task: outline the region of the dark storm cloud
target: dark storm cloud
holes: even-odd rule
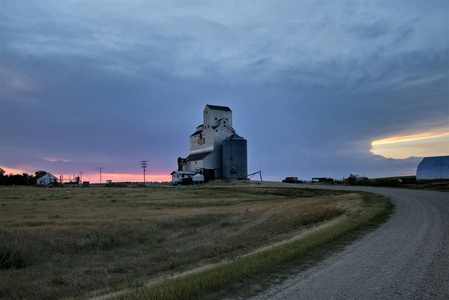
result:
[[[350,170],[377,176],[415,169],[418,159],[390,160],[372,155],[369,151],[373,140],[399,134],[409,133],[447,126],[448,100],[448,3],[439,1],[413,2],[393,2],[386,6],[384,2],[269,2],[245,3],[229,1],[185,3],[181,2],[113,1],[106,6],[103,1],[4,1],[1,18],[1,165],[10,168],[29,166],[36,169],[53,169],[55,173],[74,172],[104,165],[111,172],[135,172],[141,159],[151,160],[155,171],[168,173],[176,167],[176,157],[188,155],[189,136],[202,121],[202,110],[206,104],[228,105],[233,110],[234,128],[249,141],[249,171],[261,169],[274,178],[297,174],[303,176],[345,176]]]

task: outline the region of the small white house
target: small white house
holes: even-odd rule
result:
[[[172,184],[176,185],[177,184],[187,184],[191,183],[196,172],[192,171],[174,171],[171,173],[172,177]]]
[[[47,173],[47,174],[41,177],[37,180],[37,185],[49,186],[53,185],[57,183],[57,178],[51,174],[49,173]]]

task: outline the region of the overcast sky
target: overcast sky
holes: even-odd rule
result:
[[[189,155],[189,137],[202,122],[202,112],[206,104],[229,106],[233,112],[233,126],[248,142],[248,172],[261,171],[265,179],[280,180],[287,176],[296,176],[308,180],[312,177],[346,177],[354,171],[373,177],[415,174],[421,156],[449,155],[449,58],[449,1],[154,1],[0,0],[1,44],[1,146],[0,166],[9,170],[32,172],[43,169],[54,174],[94,173],[97,167],[104,167],[103,172],[113,174],[141,174],[140,160],[149,160],[149,175],[168,174],[177,168],[176,158]],[[380,156],[372,153],[372,141],[412,136],[411,141],[389,143],[388,147],[402,153],[401,159],[385,150]],[[428,137],[414,145],[415,137],[420,135]]]

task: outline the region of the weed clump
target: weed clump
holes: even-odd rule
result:
[[[11,268],[21,269],[27,267],[29,264],[27,260],[22,254],[20,251],[14,250],[7,250],[3,249],[1,250],[0,251],[0,269],[13,269]]]

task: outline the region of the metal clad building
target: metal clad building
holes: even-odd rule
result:
[[[445,179],[449,179],[449,156],[439,156],[437,157],[428,157],[424,158],[418,166],[417,170],[416,179],[419,180],[426,180]]]
[[[247,141],[242,137],[235,134],[223,140],[223,179],[236,180],[247,175]]]
[[[207,105],[203,111],[203,124],[197,126],[196,130],[190,137],[190,154],[185,158],[178,158],[178,171],[193,171],[204,175],[206,181],[216,179],[235,179],[247,175],[247,163],[246,140],[238,136],[232,125],[232,112],[229,107],[212,105]],[[235,157],[239,163],[239,167],[237,173],[230,174],[230,170],[237,167],[230,163]],[[224,152],[224,141],[233,136],[235,137],[229,141],[229,147],[234,147],[235,143],[235,149],[230,151],[231,148],[227,149],[226,155]],[[224,166],[227,158],[226,169]]]

